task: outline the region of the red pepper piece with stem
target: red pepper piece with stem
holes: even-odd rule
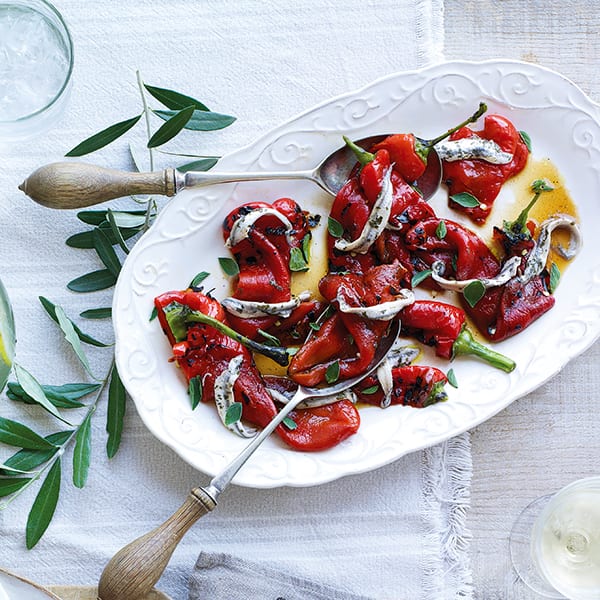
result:
[[[294,410],[289,414],[289,418],[279,427],[278,432],[282,440],[290,446],[301,451],[318,451],[330,448],[357,432],[360,424],[360,414],[352,402],[348,400],[339,400],[328,405]],[[282,377],[266,376],[265,381],[268,388],[275,390],[281,394],[291,397],[296,389],[296,384],[290,380]]]
[[[283,302],[291,299],[290,286],[291,280],[290,255],[293,248],[301,249],[305,236],[310,234],[310,219],[295,201],[288,198],[277,199],[272,205],[261,202],[254,202],[238,207],[227,216],[223,225],[223,235],[226,242],[230,235],[235,222],[256,210],[265,209],[275,209],[289,221],[292,227],[291,232],[282,221],[272,214],[264,214],[248,227],[247,237],[235,244],[231,249],[239,268],[239,272],[233,296],[239,299],[272,303]]]
[[[506,180],[520,172],[524,167],[528,159],[529,151],[519,132],[509,120],[499,115],[487,115],[484,120],[484,128],[480,131],[474,131],[467,127],[462,128],[450,136],[450,140],[456,140],[475,136],[494,141],[503,151],[513,155],[512,161],[507,164],[494,164],[478,159],[464,159],[451,162],[443,160],[443,180],[448,187],[450,196],[466,192],[475,197],[480,202],[479,206],[471,207],[464,207],[455,202],[450,197],[449,205],[454,209],[464,213],[476,223],[480,224],[485,222],[491,211],[495,200]]]
[[[411,406],[417,408],[422,408],[447,399],[447,394],[442,390],[447,381],[446,375],[440,370],[432,366],[418,365],[410,365],[392,369],[393,387],[390,404],[395,405]],[[384,394],[376,376],[372,375],[364,379],[359,385],[352,388],[360,402],[381,406],[384,399]]]
[[[230,360],[241,354],[243,360],[239,375],[234,385],[234,398],[242,404],[242,419],[263,428],[273,417],[277,411],[273,402],[263,385],[261,377],[254,363],[251,353],[237,341],[208,325],[200,323],[187,326],[179,322],[175,325],[173,320],[169,321],[169,307],[182,306],[209,316],[222,323],[226,322],[225,312],[218,301],[199,292],[187,290],[179,292],[169,292],[158,297],[155,301],[159,321],[172,345],[175,358],[188,382],[195,377],[200,377],[203,392],[202,397],[204,402],[214,401],[214,387],[215,379],[228,368]]]
[[[461,355],[473,355],[506,372],[510,372],[517,366],[511,359],[499,353],[494,351],[475,340],[466,325],[466,314],[461,308],[441,302],[420,300],[403,309],[401,316],[402,329],[403,333],[414,337],[423,343],[435,348],[436,355],[446,359],[451,359]]]

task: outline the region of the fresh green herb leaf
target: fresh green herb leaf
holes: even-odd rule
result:
[[[120,137],[132,128],[140,119],[142,114],[113,125],[88,138],[69,151],[65,156],[70,157],[77,157],[85,155],[95,151],[107,145]]]
[[[197,110],[206,111],[210,110],[201,102],[191,97],[172,90],[144,84],[145,89],[157,100],[170,109],[179,110],[193,105]]]
[[[157,318],[158,314],[158,310],[156,306],[153,306],[150,316],[149,321],[152,321]]]
[[[15,421],[0,417],[0,442],[8,445],[31,450],[39,450],[54,449],[55,445],[37,434],[28,427]]]
[[[333,363],[329,364],[326,370],[325,375],[326,382],[330,384],[335,382],[339,379],[340,373],[340,366],[339,361],[335,360]]]
[[[110,242],[104,232],[99,228],[94,228],[92,236],[93,234],[94,247],[100,259],[110,272],[117,278],[121,268],[120,262]]]
[[[177,171],[184,173],[191,171],[207,171],[211,169],[219,160],[215,158],[206,158],[199,160],[190,162],[183,165],[177,166]]]
[[[282,422],[287,428],[288,429],[293,431],[297,428],[297,424],[293,419],[289,417],[285,417]]]
[[[79,337],[76,332],[72,322],[68,318],[61,306],[55,306],[55,313],[60,327],[64,334],[66,340],[70,344],[81,363],[92,378],[95,378],[91,371],[91,368],[89,362],[81,344]]]
[[[479,280],[475,280],[466,286],[463,291],[463,295],[466,300],[471,307],[474,307],[485,294],[486,289],[483,283]]]
[[[293,247],[290,251],[289,267],[292,272],[299,272],[306,271],[310,268],[305,258],[301,249],[297,247]]]
[[[189,384],[188,391],[190,398],[192,409],[193,410],[197,407],[202,399],[203,395],[203,391],[202,380],[200,376],[196,376],[191,378]]]
[[[549,282],[549,290],[552,295],[554,293],[559,283],[561,276],[560,270],[557,265],[553,262],[550,269]]]
[[[151,137],[147,144],[148,149],[163,145],[174,137],[183,129],[190,119],[194,112],[194,106],[191,106],[175,112]]]
[[[330,235],[335,238],[342,238],[344,231],[344,229],[341,223],[332,217],[328,217],[327,229]]]
[[[109,345],[99,341],[80,330],[73,322],[71,322],[80,340],[85,343],[99,347],[106,347]],[[51,318],[58,324],[58,319],[56,315],[56,305],[46,298],[40,295],[38,298],[43,307]]]
[[[414,288],[418,286],[422,282],[426,279],[432,275],[432,269],[426,269],[426,270],[415,272],[411,280],[411,287]]]
[[[31,478],[27,478],[19,477],[20,478],[0,479],[0,497],[4,497],[10,495],[24,487],[28,483],[31,481]]]
[[[319,331],[321,327],[321,324],[316,322],[310,322],[309,325],[309,327],[315,331]]]
[[[91,272],[70,281],[67,285],[68,289],[75,292],[84,293],[102,290],[109,288],[115,285],[117,278],[109,269],[103,269]]]
[[[101,384],[76,383],[57,386],[51,385],[42,385],[42,390],[49,401],[59,408],[79,408],[85,405],[77,400],[97,390]],[[7,396],[12,400],[22,401],[26,403],[33,403],[34,401],[25,391],[22,386],[14,382],[8,382],[7,387]]]
[[[239,273],[239,268],[235,260],[231,258],[227,257],[219,257],[218,261],[222,269],[225,274],[231,277],[237,276]]]
[[[26,545],[28,549],[33,548],[41,538],[46,530],[54,514],[57,504],[60,492],[61,470],[61,463],[59,458],[51,467],[35,499],[29,514],[26,527]]]
[[[529,134],[524,131],[520,130],[522,131],[519,131],[520,136],[527,148],[530,154],[532,151],[532,146],[531,139],[529,135]]]
[[[258,333],[266,340],[265,343],[275,346],[281,346],[281,342],[280,341],[277,337],[266,332],[261,329],[258,329]]]
[[[235,117],[218,113],[202,111],[197,109],[193,111],[191,116],[184,126],[184,129],[198,131],[213,131],[222,129],[231,125],[236,119]],[[168,120],[178,113],[173,110],[157,110],[152,111],[163,120]]]
[[[73,484],[78,488],[83,488],[86,483],[90,467],[91,453],[91,419],[92,413],[90,412],[83,420],[77,432],[75,445],[73,455]]]
[[[305,260],[308,266],[310,262],[311,252],[310,253],[311,245],[312,235],[309,231],[309,233],[305,235],[302,241],[301,248]]]
[[[450,368],[447,373],[447,378],[448,382],[452,387],[457,388],[458,388],[458,384],[454,370]]]
[[[191,288],[199,288],[201,283],[207,278],[209,277],[210,273],[206,272],[207,271],[202,271],[195,276],[190,283],[188,287]]]
[[[463,207],[470,208],[474,208],[480,206],[479,200],[471,194],[466,192],[455,194],[450,196],[451,200],[456,203]]]
[[[23,449],[14,454],[5,461],[3,466],[20,470],[24,472],[30,472],[48,461],[70,437],[74,431],[67,430],[54,433],[44,437],[48,443],[48,447],[44,449]]]
[[[107,319],[112,317],[112,307],[101,307],[103,308],[89,309],[81,312],[80,315],[83,318],[92,320],[96,320]]]
[[[359,391],[363,394],[365,394],[370,395],[375,393],[380,389],[378,384],[376,384]]]
[[[231,425],[236,422],[240,421],[242,414],[242,404],[239,402],[233,402],[228,408],[225,415],[224,424],[227,426]]]
[[[106,429],[108,436],[106,448],[108,458],[112,458],[117,452],[120,445],[126,406],[126,393],[115,364],[111,370],[109,388]]]
[[[440,220],[436,228],[436,237],[440,240],[444,239],[447,233],[447,229],[446,224],[444,220]]]
[[[24,391],[26,395],[54,416],[64,422],[64,420],[56,407],[47,397],[44,391],[36,379],[25,369],[15,362],[13,365],[14,372],[20,385]]]

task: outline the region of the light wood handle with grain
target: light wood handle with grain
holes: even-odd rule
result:
[[[101,576],[98,588],[98,600],[137,600],[149,593],[164,571],[174,550],[187,531],[198,519],[214,509],[217,505],[214,499],[201,488],[194,488],[179,509],[160,526],[122,548],[107,564]]]
[[[62,209],[82,208],[120,197],[138,194],[142,195],[151,194],[173,196],[176,192],[175,169],[169,168],[162,171],[143,173],[137,173],[105,168],[89,164],[73,162],[58,162],[41,167],[32,173],[18,188],[36,202],[49,208]]]

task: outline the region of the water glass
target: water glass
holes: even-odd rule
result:
[[[69,96],[73,61],[73,46],[70,34],[62,17],[55,7],[45,0],[0,0],[0,142],[12,142],[33,137],[48,129],[61,115]]]

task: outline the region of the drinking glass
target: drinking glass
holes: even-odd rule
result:
[[[536,499],[523,510],[514,525],[509,538],[510,552],[514,568],[524,582],[537,593],[548,598],[567,598],[571,600],[585,600],[600,599],[600,475],[573,482],[556,493]]]
[[[0,280],[0,392],[4,387],[8,379],[11,370],[15,352],[15,346],[16,342],[14,320],[11,305],[5,287]]]
[[[47,130],[62,113],[68,99],[73,65],[73,46],[70,34],[60,13],[47,0],[0,0],[0,143],[29,139]]]

